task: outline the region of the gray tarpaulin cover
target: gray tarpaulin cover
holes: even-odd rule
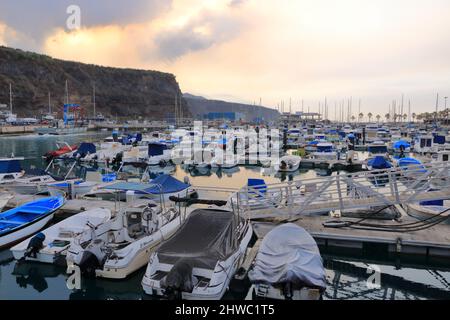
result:
[[[189,263],[192,267],[205,268],[214,268],[218,260],[226,260],[237,249],[238,244],[234,236],[235,228],[239,218],[232,212],[219,210],[205,209],[198,209],[191,213],[186,221],[172,237],[161,245],[157,251],[159,261],[163,263],[174,264],[181,259]]]
[[[264,237],[257,255],[253,269],[249,273],[249,277],[252,282],[257,283],[264,283],[275,284],[287,282],[292,282],[298,284],[304,284],[309,286],[326,287],[325,276],[322,260],[319,250],[315,241],[304,229],[292,223],[288,223],[277,227],[273,229]]]

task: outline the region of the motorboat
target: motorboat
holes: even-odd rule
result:
[[[292,223],[286,223],[274,228],[265,235],[261,243],[255,259],[248,273],[249,279],[253,285],[253,298],[260,299],[293,300],[319,300],[321,295],[326,288],[326,275],[319,249],[315,241],[310,234],[301,227]]]
[[[49,197],[24,204],[4,212],[0,214],[0,247],[10,246],[14,243],[26,238],[42,229],[53,217],[55,212],[63,206],[65,202],[64,197]]]
[[[202,300],[220,300],[226,292],[232,278],[242,263],[247,248],[252,236],[253,231],[249,222],[231,211],[211,209],[197,209],[191,212],[179,230],[169,239],[163,242],[159,248],[151,255],[142,283],[145,293],[149,295],[162,296],[171,299]]]
[[[25,160],[21,157],[13,157],[11,158],[0,158],[0,185],[6,183],[16,180],[23,176],[25,173],[21,166],[21,161]]]
[[[52,159],[60,157],[68,153],[74,152],[78,149],[78,145],[70,145],[66,142],[62,143],[58,143],[57,141],[57,145],[58,149],[51,151],[47,152],[44,156],[44,158],[48,161],[52,160]]]
[[[324,161],[331,160],[336,160],[337,158],[337,153],[334,149],[334,145],[332,143],[328,142],[319,142],[316,146],[316,151],[311,154],[313,159],[320,160],[326,160]]]
[[[114,218],[82,232],[73,239],[67,251],[66,260],[68,266],[74,265],[78,266],[83,274],[90,276],[117,279],[122,279],[126,277],[147,264],[150,255],[163,240],[169,238],[180,226],[183,220],[178,211],[171,207],[163,211],[162,206],[157,204],[153,201],[147,200],[127,207],[119,211]]]
[[[78,213],[46,229],[16,245],[10,249],[16,260],[38,261],[44,263],[65,263],[67,250],[72,240],[81,233],[95,228],[111,219],[112,215],[111,210],[103,208],[96,208],[94,209]]]
[[[281,158],[280,159],[278,167],[278,171],[283,172],[293,172],[298,170],[299,169],[302,158],[299,156],[292,155],[288,155]]]

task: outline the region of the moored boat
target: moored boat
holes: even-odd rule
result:
[[[64,205],[64,197],[51,197],[30,202],[7,211],[0,214],[0,247],[8,246],[37,232],[43,228],[53,217],[54,213]]]

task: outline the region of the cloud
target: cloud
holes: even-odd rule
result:
[[[69,5],[78,5],[81,10],[81,27],[87,28],[95,26],[99,26],[112,24],[119,25],[149,21],[170,8],[172,0],[134,0],[130,2],[119,0],[42,0],[21,0],[20,2],[14,1],[0,1],[0,20],[18,33],[26,34],[28,38],[40,43],[48,36],[55,32],[55,30],[66,28],[66,21],[69,16],[66,12]]]
[[[180,57],[190,52],[201,51],[207,49],[216,44],[220,44],[238,36],[243,26],[243,21],[234,16],[228,12],[216,12],[204,10],[193,17],[180,27],[171,28],[160,31],[155,37],[154,42],[158,52],[158,56],[163,59],[172,60]]]

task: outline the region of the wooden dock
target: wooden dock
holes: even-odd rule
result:
[[[352,229],[347,227],[343,228],[330,228],[324,227],[323,223],[332,220],[340,220],[326,216],[303,216],[296,220],[294,223],[302,227],[312,235],[319,245],[329,248],[342,248],[358,250],[364,250],[369,246],[375,244],[383,247],[387,252],[403,254],[418,255],[426,257],[436,257],[450,259],[450,225],[446,224],[439,224],[424,230],[409,232],[390,232]],[[276,222],[253,222],[252,224],[254,231],[258,238],[262,238],[272,229],[279,224]],[[377,224],[389,225],[404,224],[418,221],[415,219],[407,216],[402,218],[401,222],[381,220],[376,221]],[[352,219],[346,218],[341,219],[347,221],[352,221]]]

